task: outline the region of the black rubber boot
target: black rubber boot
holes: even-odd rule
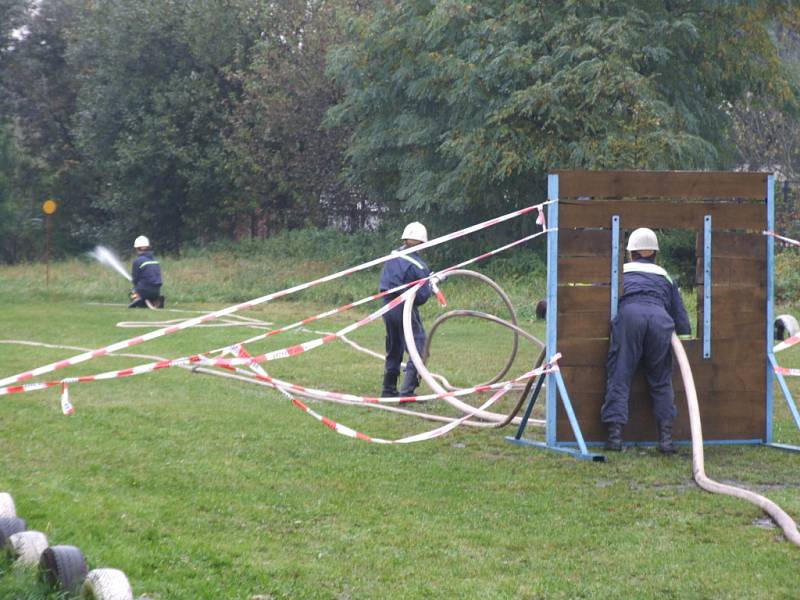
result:
[[[615,451],[622,451],[622,431],[623,425],[620,423],[608,423],[608,438],[604,447],[606,450]]]
[[[673,421],[663,421],[658,423],[659,435],[657,450],[663,454],[675,454],[676,450],[673,444],[672,435]]]
[[[399,373],[394,373],[384,372],[383,387],[381,393],[381,397],[398,397],[397,383]]]
[[[419,386],[419,378],[417,372],[409,369],[405,371],[401,388],[399,393],[401,397],[408,396],[413,396],[417,387]]]

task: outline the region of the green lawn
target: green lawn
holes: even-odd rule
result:
[[[462,428],[438,440],[403,446],[376,445],[339,436],[291,405],[282,395],[269,389],[174,369],[134,378],[71,386],[75,415],[62,417],[57,389],[0,398],[0,490],[13,494],[19,514],[54,543],[79,545],[92,566],[123,569],[137,593],[160,599],[332,598],[796,598],[799,549],[785,542],[779,530],[760,527],[764,515],[751,504],[701,491],[691,480],[691,456],[687,447],[670,460],[649,449],[630,449],[601,465],[506,443],[503,431]],[[28,340],[92,348],[135,335],[115,327],[120,320],[177,318],[179,313],[135,311],[87,302],[120,300],[125,284],[82,265],[68,265],[89,284],[80,287],[51,266],[52,296],[43,293],[19,267],[0,269],[0,339]],[[713,446],[705,449],[708,476],[762,492],[800,519],[800,455],[763,448]],[[270,374],[305,385],[364,394],[378,393],[382,362],[338,342],[294,358],[266,365]],[[486,324],[461,321],[445,325],[434,346],[433,367],[461,385],[488,378],[505,360],[510,336]],[[418,419],[313,401],[314,410],[372,436],[396,438],[436,426]],[[240,328],[204,329],[184,332],[130,349],[134,352],[175,358],[251,336],[255,330]],[[70,351],[0,344],[0,377],[75,354]],[[317,295],[313,299],[266,305],[246,315],[283,324],[334,306]],[[0,564],[0,598],[42,599],[33,574]],[[59,372],[63,376],[133,366],[143,360],[109,357]],[[800,437],[780,396],[776,396],[777,441],[800,444]],[[314,335],[296,330],[250,348],[259,352],[311,339]],[[464,285],[452,293],[452,305],[492,304],[492,300]],[[376,322],[351,338],[380,352],[382,325]],[[186,304],[179,279],[172,279],[180,309],[213,309],[225,304]],[[510,285],[522,314],[531,315],[523,281]],[[536,350],[525,345],[513,370],[518,374],[532,364]],[[329,332],[351,321],[348,314],[310,326]],[[785,366],[800,366],[800,349],[779,355]],[[524,327],[542,336],[542,325],[525,320]],[[445,408],[431,406],[420,409],[453,414]],[[428,323],[439,309],[426,306]]]

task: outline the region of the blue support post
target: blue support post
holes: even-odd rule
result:
[[[767,303],[766,310],[767,314],[766,333],[767,350],[766,413],[766,421],[765,442],[767,446],[778,449],[796,452],[800,452],[800,447],[792,445],[774,443],[773,438],[773,430],[774,390],[773,377],[777,378],[779,385],[796,424],[800,430],[800,414],[783,375],[777,372],[778,364],[773,351],[774,341],[774,238],[766,235],[767,251]],[[774,176],[770,175],[767,179],[767,231],[774,231],[775,224],[774,213]]]
[[[767,423],[765,435],[766,445],[772,448],[794,452],[800,452],[800,447],[787,444],[776,444],[773,440],[773,427],[774,393],[772,380],[773,375],[777,380],[796,425],[800,430],[800,414],[782,372],[777,374],[778,362],[772,349],[775,345],[775,238],[768,234],[767,239],[767,400]],[[771,174],[767,179],[767,231],[775,231],[775,177]]]
[[[711,357],[711,339],[712,281],[712,216],[707,214],[704,218],[704,281],[703,304],[703,358],[707,359]]]
[[[598,462],[605,461],[605,455],[589,453],[583,437],[560,371],[556,370],[546,373],[546,422],[545,443],[522,438],[541,386],[542,377],[531,397],[528,406],[515,436],[506,436],[506,440],[516,444],[532,446],[569,454],[577,458]],[[558,218],[559,176],[551,173],[548,177],[548,203],[547,273],[546,353],[548,361],[557,354],[558,282]],[[560,445],[557,441],[557,405],[559,393],[580,450]]]
[[[546,345],[547,351],[546,360],[550,360],[557,352],[557,292],[558,274],[557,270],[558,262],[558,214],[559,176],[551,173],[548,177],[548,200],[552,202],[548,206],[548,233],[547,262],[548,266],[547,277],[547,284]],[[554,446],[556,442],[556,420],[557,386],[552,373],[547,373],[546,400],[546,441],[548,446]]]
[[[612,320],[616,317],[618,308],[619,288],[619,259],[620,223],[620,219],[617,214],[612,217],[612,236],[611,259],[611,280],[610,284],[611,290],[611,298],[610,317]]]
[[[772,353],[774,345],[774,238],[766,235],[767,251],[767,293],[766,344],[768,355]],[[765,439],[766,443],[773,443],[773,395],[774,391],[773,384],[773,367],[768,359],[766,367],[766,424]],[[768,231],[774,231],[775,220],[774,215],[774,175],[769,175],[767,179],[767,225]]]
[[[768,365],[777,379],[788,405],[798,429],[800,429],[800,413],[794,401],[783,374],[776,372],[778,365],[774,352],[768,351]],[[768,440],[770,443],[772,440]]]
[[[559,370],[553,373],[562,401],[566,413],[578,445],[581,454],[585,455],[589,454],[588,450],[583,437],[573,409],[571,403],[567,390]]]

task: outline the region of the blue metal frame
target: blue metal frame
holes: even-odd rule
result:
[[[531,392],[528,404],[515,436],[505,436],[507,441],[520,445],[529,445],[566,453],[580,459],[601,462],[605,461],[605,455],[589,452],[576,419],[563,379],[559,370],[544,376],[540,376],[533,391]],[[550,381],[555,380],[557,388],[560,393],[577,442],[558,445],[551,445],[546,443],[529,440],[522,438],[536,401],[546,377],[552,377]],[[577,444],[579,448],[578,452],[569,447]]]
[[[711,357],[711,339],[712,281],[712,216],[707,214],[704,218],[704,270],[703,325],[703,358],[707,359]]]
[[[548,177],[548,200],[552,202],[548,206],[548,248],[547,255],[548,267],[547,276],[546,351],[547,361],[556,354],[557,338],[557,309],[558,257],[558,216],[559,176],[551,173]],[[556,419],[557,385],[552,385],[553,381],[552,375],[548,373],[546,392],[546,441],[548,446],[554,446],[556,442]]]
[[[799,430],[800,428],[800,413],[793,399],[783,374],[774,371],[778,366],[777,359],[772,351],[768,351],[768,366],[778,381],[781,389],[787,401],[787,403]],[[771,443],[773,439],[768,439],[767,442]]]
[[[537,398],[541,390],[543,378],[538,381],[516,434],[505,438],[512,443],[537,447],[569,454],[577,458],[595,461],[605,461],[605,456],[589,452],[576,417],[561,372],[556,370],[546,375],[546,423],[545,442],[527,440],[522,437]],[[767,323],[766,338],[768,351],[766,390],[766,430],[764,440],[713,440],[703,442],[708,445],[743,444],[762,444],[782,450],[800,451],[800,446],[773,443],[773,375],[777,378],[798,428],[800,428],[800,414],[782,375],[775,372],[777,361],[772,350],[774,343],[774,238],[767,236]],[[548,204],[547,291],[546,351],[548,357],[556,356],[557,350],[558,237],[558,215],[559,176],[550,174],[548,178]],[[703,359],[711,358],[712,225],[711,214],[704,217],[704,290]],[[612,217],[611,318],[616,317],[619,295],[619,256],[620,220],[617,214]],[[576,442],[559,442],[556,437],[556,421],[557,405],[559,394],[573,432]],[[774,230],[774,176],[769,175],[767,185],[767,224],[770,231]],[[643,446],[655,444],[650,442],[640,443],[633,442],[625,445]]]
[[[768,357],[766,368],[766,421],[765,442],[770,444],[773,440],[773,412],[774,408],[773,397],[774,390],[773,385],[774,370],[769,358],[774,346],[774,238],[766,235],[767,245],[767,271],[766,346]],[[769,175],[767,179],[767,231],[774,231],[774,176]]]
[[[540,375],[537,379],[536,385],[530,394],[527,407],[521,420],[516,435],[512,438],[507,436],[506,439],[510,441],[519,441],[524,433],[536,401],[540,392],[545,379],[545,375]]]
[[[506,440],[516,444],[540,447],[550,450],[567,453],[577,458],[598,462],[605,461],[605,456],[589,452],[583,437],[560,371],[556,370],[546,374],[546,423],[545,442],[538,442],[522,438],[535,402],[541,388],[541,378],[530,398],[528,406],[515,436],[507,436]],[[557,354],[557,320],[558,308],[557,303],[558,281],[558,214],[559,176],[551,173],[548,177],[548,198],[551,202],[548,206],[547,284],[546,351],[548,359]],[[556,425],[557,405],[559,393],[580,451],[565,446],[556,440]]]
[[[703,439],[703,446],[724,445],[765,445],[763,439],[745,439],[723,440],[713,440]],[[624,441],[624,447],[654,447],[658,445],[658,442]],[[677,446],[689,446],[692,444],[691,440],[679,441],[674,439],[673,443]],[[590,442],[586,446],[600,446],[606,443],[602,441]],[[577,442],[561,442],[565,446],[577,446]],[[789,446],[782,444],[775,444],[777,446],[799,449],[794,446]],[[772,446],[773,444],[766,444]]]
[[[767,350],[766,397],[766,421],[765,444],[770,447],[787,451],[800,452],[800,447],[786,444],[773,443],[773,428],[774,392],[773,377],[777,378],[780,387],[798,428],[800,429],[800,414],[783,375],[774,371],[778,366],[777,360],[772,349],[775,343],[774,336],[774,256],[775,242],[773,236],[766,236],[767,250],[767,313],[766,334]],[[775,222],[774,213],[774,176],[770,175],[767,180],[767,231],[774,231]]]
[[[615,214],[612,218],[611,230],[612,229],[611,266],[611,279],[610,284],[611,290],[610,305],[610,317],[612,320],[616,317],[618,308],[619,288],[619,261],[620,221],[620,217]]]

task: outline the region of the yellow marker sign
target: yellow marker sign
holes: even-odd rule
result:
[[[56,201],[52,200],[53,199],[48,199],[43,203],[42,208],[43,212],[47,215],[51,215],[55,213],[58,205],[57,205]]]

